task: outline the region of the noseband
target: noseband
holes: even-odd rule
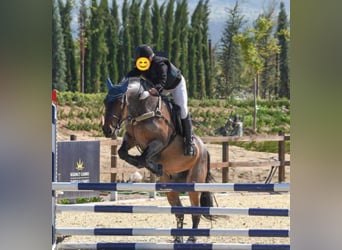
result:
[[[106,115],[105,117],[109,119],[113,118],[117,120],[117,122],[116,126],[115,126],[113,121],[111,119],[111,126],[116,129],[120,129],[122,121],[121,122],[121,118],[114,114],[107,112],[106,111]],[[122,116],[121,112],[120,115],[121,116]]]

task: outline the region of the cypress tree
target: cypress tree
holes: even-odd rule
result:
[[[98,48],[97,50],[98,42],[98,33],[99,31],[97,30],[98,26],[97,21],[98,23],[98,17],[97,13],[98,9],[97,2],[96,0],[92,0],[91,3],[91,12],[90,27],[89,31],[90,35],[91,49],[90,73],[90,92],[94,93],[95,91],[96,93],[98,88],[99,90],[99,80],[98,80],[100,73],[100,66],[98,63]]]
[[[179,67],[180,67],[181,62],[180,61],[181,41],[182,38],[183,40],[183,36],[181,39],[181,34],[182,26],[181,28],[182,22],[182,12],[181,14],[182,9],[181,2],[178,1],[177,4],[175,14],[175,20],[173,30],[173,34],[172,36],[173,38],[171,54],[171,59],[173,63]]]
[[[193,86],[193,93],[194,97],[198,98],[202,98],[206,96],[205,82],[204,75],[204,70],[203,53],[202,46],[203,36],[201,27],[202,23],[201,20],[203,17],[203,2],[204,1],[200,0],[197,5],[192,16],[191,25],[191,37],[190,44],[191,42],[190,55],[189,54],[191,66],[190,67],[189,76],[191,83]]]
[[[142,24],[138,21],[141,20],[140,13],[140,11],[141,1],[138,1],[132,0],[131,5],[129,9],[129,20],[128,24],[130,32],[132,39],[132,43],[131,50],[132,50],[142,43],[142,32],[141,34]]]
[[[129,8],[127,0],[124,0],[122,8],[122,34],[121,47],[120,52],[121,50],[122,71],[121,71],[124,76],[129,71],[132,66],[132,39],[130,34],[129,19]]]
[[[209,21],[209,17],[210,13],[209,8],[209,0],[206,0],[202,8],[202,17],[201,19],[202,23],[201,27],[202,29],[202,36],[203,34],[202,41],[202,52],[204,68],[205,89],[206,95],[211,98],[212,94],[211,77],[212,77],[211,73],[211,62],[209,56],[209,43],[208,45],[209,39],[209,34],[208,36],[209,29],[208,25]]]
[[[84,92],[86,93],[90,93],[94,90],[93,89],[91,78],[92,78],[91,72],[92,52],[92,32],[90,24],[91,24],[92,14],[90,14],[90,15],[87,25],[86,23],[85,40],[85,57],[84,76]]]
[[[75,54],[75,49],[71,28],[71,15],[72,7],[71,0],[66,0],[65,7],[62,2],[63,1],[59,0],[59,5],[61,18],[61,22],[63,30],[64,36],[64,46],[66,58],[66,82],[68,86],[68,90],[74,92],[79,90],[77,79],[76,61]]]
[[[99,84],[99,88],[96,92],[105,92],[107,89],[106,80],[109,74],[108,61],[107,59],[109,54],[108,45],[108,38],[110,30],[110,25],[107,24],[111,22],[111,16],[109,11],[108,0],[101,0],[100,2],[98,15],[99,17],[99,59],[98,59],[100,66]]]
[[[150,7],[151,9],[151,0],[146,0],[143,6],[143,8],[141,16],[142,34],[142,43],[145,44],[152,44],[153,35],[152,31],[151,12]]]
[[[279,91],[279,96],[280,98],[285,97],[289,99],[290,99],[290,93],[289,62],[289,56],[288,54],[289,44],[288,40],[289,36],[289,24],[284,4],[285,3],[281,2],[280,7],[280,11],[278,17],[277,37],[280,48],[279,63],[280,84]]]
[[[157,51],[161,51],[163,48],[163,32],[162,25],[163,7],[164,9],[163,5],[159,7],[158,2],[157,0],[154,0],[152,10],[152,24],[153,22],[152,30],[153,36],[152,43],[152,47]]]
[[[240,12],[239,1],[236,2],[233,8],[227,10],[228,18],[226,22],[224,30],[220,42],[221,47],[221,51],[219,54],[219,63],[221,67],[221,73],[222,85],[217,87],[218,93],[221,97],[224,96],[230,96],[233,92],[235,90],[240,88],[241,81],[240,78],[242,71],[242,63],[240,55],[240,50],[239,46],[233,39],[234,36],[238,34],[239,31],[244,23],[243,17]]]
[[[166,54],[166,58],[167,57],[172,61],[175,59],[173,58],[172,57],[172,51],[173,33],[174,13],[174,0],[169,0],[168,4],[167,5],[164,17],[164,36],[163,34],[164,42],[164,50]]]
[[[96,93],[102,91],[103,81],[102,75],[107,74],[105,65],[106,50],[107,50],[105,42],[104,31],[104,23],[102,17],[103,13],[102,9],[98,6],[96,0],[92,0],[91,10],[91,14],[92,14],[90,27],[91,29],[91,48],[92,46],[91,55],[91,76],[92,92]]]
[[[191,17],[191,25],[189,33],[189,43],[188,48],[189,46],[188,52],[189,52],[188,56],[189,62],[189,84],[188,82],[189,96],[192,97],[197,98],[199,97],[198,90],[198,73],[197,75],[198,67],[198,62],[200,59],[198,51],[198,34],[197,36],[198,30],[199,16],[198,5]]]
[[[174,23],[179,23],[179,25],[176,31],[180,36],[179,35],[180,43],[180,47],[179,54],[178,54],[177,54],[176,59],[177,61],[177,56],[179,55],[179,59],[180,63],[179,66],[186,81],[190,80],[189,79],[188,56],[188,46],[189,34],[188,13],[188,7],[187,2],[186,0],[182,0],[182,3],[180,4],[179,19]]]
[[[108,64],[108,70],[110,79],[115,83],[118,82],[120,77],[118,63],[119,38],[119,27],[120,23],[119,22],[118,7],[116,1],[117,0],[113,0],[112,2],[111,15],[109,19],[108,25],[107,36],[108,56],[107,60]]]
[[[82,93],[85,92],[85,62],[86,42],[86,32],[87,14],[87,10],[85,2],[85,0],[81,0],[81,2],[79,12],[79,20],[78,18],[79,26],[79,31],[80,51],[80,89]]]
[[[52,12],[53,10],[52,17],[52,88],[61,91],[67,90],[67,85],[65,80],[66,76],[66,66],[65,61],[66,59],[65,54],[63,34],[61,23],[60,14],[58,6],[57,0],[53,0],[52,5]]]

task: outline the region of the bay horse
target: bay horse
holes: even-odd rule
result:
[[[160,179],[160,183],[203,183],[211,181],[212,177],[210,173],[210,158],[209,153],[201,139],[195,135],[194,140],[196,151],[196,156],[185,156],[183,148],[183,136],[178,134],[171,113],[165,100],[159,95],[149,94],[147,80],[135,77],[127,79],[120,84],[114,85],[107,79],[108,92],[104,101],[105,111],[105,115],[102,128],[104,135],[115,139],[122,123],[126,124],[122,143],[118,153],[120,158],[133,165],[138,168],[144,167],[155,173]],[[209,192],[189,192],[191,206],[213,207],[213,195]],[[167,200],[171,206],[182,206],[179,196],[179,192],[166,192]],[[198,228],[201,216],[199,213],[192,215],[192,229]],[[184,214],[175,214],[178,229],[183,228]],[[135,146],[141,150],[141,155],[130,155],[128,151]],[[176,236],[173,242],[183,242],[183,237]],[[190,236],[186,242],[196,242],[196,237]],[[214,216],[208,215],[202,215],[209,220],[215,220]]]

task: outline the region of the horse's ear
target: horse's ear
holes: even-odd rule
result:
[[[107,78],[107,84],[108,90],[112,90],[110,89],[114,88],[114,86],[111,81],[110,78]]]

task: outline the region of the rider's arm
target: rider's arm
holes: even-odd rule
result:
[[[131,77],[140,76],[141,74],[141,70],[140,72],[137,68],[133,68],[131,71],[126,74],[126,77]]]
[[[168,68],[166,64],[164,62],[160,62],[157,69],[158,76],[158,80],[155,84],[155,88],[160,92],[162,91],[166,84],[167,78],[167,72]]]

